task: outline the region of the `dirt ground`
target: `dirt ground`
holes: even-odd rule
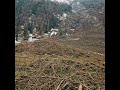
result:
[[[82,31],[73,35],[70,36],[63,39],[53,38],[46,39],[42,39],[38,41],[26,43],[21,43],[15,46],[15,74],[16,90],[78,90],[79,86],[81,85],[85,88],[82,90],[105,90],[105,44],[104,29],[103,31],[97,30],[92,30],[87,31]]]
[[[83,85],[86,88],[83,90],[105,90],[105,68],[104,53],[101,53],[104,55],[95,54],[86,50],[81,49],[77,47],[73,47],[72,45],[66,44],[62,42],[59,42],[59,40],[51,39],[47,39],[45,40],[41,40],[31,43],[23,43],[16,46],[15,51],[16,51],[15,56],[16,60],[15,65],[15,74],[16,90],[78,90],[79,86],[79,85]]]

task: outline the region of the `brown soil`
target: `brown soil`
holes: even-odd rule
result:
[[[83,51],[79,49],[74,48],[69,46],[66,46],[63,44],[54,40],[48,39],[50,40],[41,40],[37,42],[31,43],[24,43],[17,45],[15,50],[16,52],[16,73],[15,71],[16,79],[15,78],[16,86],[16,90],[78,90],[78,88],[80,84],[84,86],[86,89],[84,90],[105,90],[105,72],[104,65],[105,67],[104,58],[99,55],[94,55]]]

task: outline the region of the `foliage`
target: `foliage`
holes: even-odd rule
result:
[[[39,32],[43,32],[47,33],[51,28],[58,28],[59,26],[60,21],[58,17],[58,15],[61,16],[64,14],[62,13],[67,13],[71,11],[72,8],[71,7],[69,4],[65,3],[56,2],[48,0],[41,0],[37,1],[31,0],[16,0],[15,3],[15,22],[16,20],[15,24],[17,28],[16,30],[17,30],[18,33],[18,28],[20,32],[21,31],[19,27],[22,25],[24,25],[28,31],[30,31],[31,34],[34,26],[35,27],[39,29],[38,30]],[[29,21],[31,21],[31,25],[30,25]],[[31,19],[31,20],[29,19],[30,17]],[[36,27],[37,26],[39,27]]]

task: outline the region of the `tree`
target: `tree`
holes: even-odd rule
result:
[[[52,28],[58,28],[60,24],[60,20],[59,20],[58,16],[62,16],[64,12],[65,13],[71,12],[71,8],[72,9],[70,5],[66,3],[62,3],[48,0],[41,0],[37,1],[31,0],[16,0],[15,11],[16,11],[15,16],[16,20],[15,25],[16,23],[16,27],[21,27],[19,26],[23,25],[25,26],[27,30],[25,31],[30,31],[30,33],[32,33],[33,27],[37,27],[39,34],[46,33]],[[29,19],[30,17],[35,20],[31,20],[31,24],[29,23]],[[18,31],[16,28],[16,32]],[[34,16],[34,17],[32,16],[33,14]],[[33,23],[34,21],[34,25]],[[21,31],[20,29],[19,31]]]

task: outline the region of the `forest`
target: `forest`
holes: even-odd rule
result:
[[[15,32],[16,40],[18,40],[18,35],[23,31],[23,36],[27,38],[28,32],[32,34],[35,27],[40,36],[41,35],[44,33],[48,33],[51,29],[52,28],[57,29],[55,28],[59,29],[59,35],[64,35],[72,29],[75,29],[76,31],[81,30],[86,30],[91,28],[95,28],[95,26],[104,28],[104,7],[104,1],[102,0],[77,0],[69,1],[69,3],[55,1],[47,0],[15,0]],[[25,28],[23,29],[21,28],[22,25]]]

